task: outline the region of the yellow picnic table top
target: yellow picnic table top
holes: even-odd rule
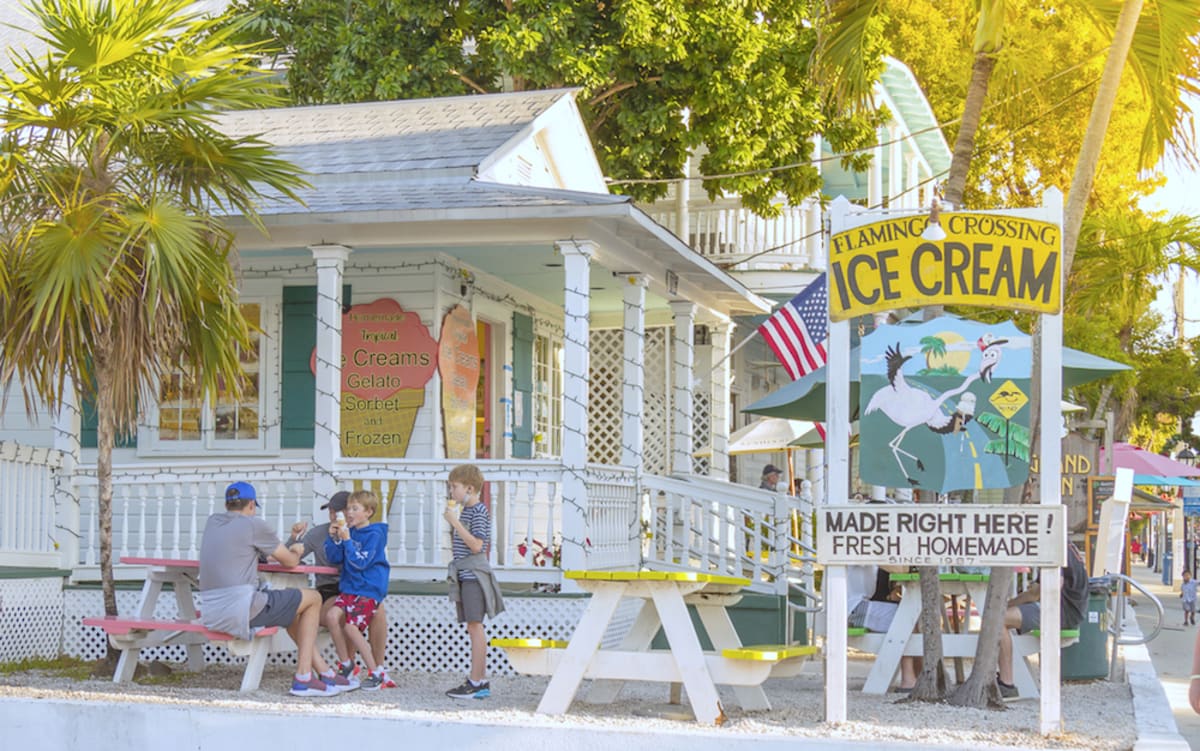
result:
[[[596,581],[667,581],[705,583],[739,586],[747,586],[751,583],[748,578],[689,571],[653,571],[649,570],[635,571],[587,570],[568,570],[563,572],[565,578],[577,580]]]

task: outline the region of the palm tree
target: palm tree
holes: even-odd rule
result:
[[[158,379],[180,369],[209,392],[242,382],[236,347],[248,345],[250,329],[239,308],[231,235],[220,216],[238,213],[258,223],[255,206],[262,189],[291,197],[303,182],[292,165],[276,157],[261,139],[224,137],[217,128],[217,112],[277,105],[276,82],[257,69],[255,49],[230,42],[234,29],[188,10],[192,0],[44,0],[26,7],[41,29],[33,31],[44,52],[10,52],[10,72],[0,74],[0,118],[6,126],[0,145],[0,248],[0,380],[21,384],[27,409],[40,401],[55,411],[63,402],[63,389],[75,384],[94,402],[98,418],[99,531],[105,613],[117,614],[112,571],[112,452],[116,436],[133,431],[141,404],[154,400]]]

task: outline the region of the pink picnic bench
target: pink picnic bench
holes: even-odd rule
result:
[[[259,629],[251,640],[239,639],[228,633],[210,630],[198,622],[181,620],[159,620],[135,617],[104,616],[84,618],[81,623],[104,630],[113,646],[122,653],[113,681],[120,683],[132,680],[140,649],[160,646],[183,645],[196,648],[210,641],[220,643],[233,654],[248,657],[240,691],[255,691],[260,685],[263,668],[271,650],[271,643],[279,630],[276,626]],[[195,667],[189,659],[189,669]],[[126,659],[127,653],[133,659]]]

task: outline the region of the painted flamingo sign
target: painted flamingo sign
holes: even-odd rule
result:
[[[1004,488],[1023,482],[1028,475],[1030,461],[1029,398],[1032,361],[1029,336],[1020,332],[1011,322],[988,324],[946,317],[919,324],[882,325],[862,340],[860,406],[860,475],[865,482],[890,487],[909,487],[945,492],[958,489]]]
[[[341,452],[346,457],[402,457],[406,454],[417,414],[424,401],[426,386],[437,366],[437,344],[416,313],[405,311],[391,298],[382,298],[368,304],[352,306],[343,316],[342,343]],[[310,364],[315,373],[315,349]]]

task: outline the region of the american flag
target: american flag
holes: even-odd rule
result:
[[[827,359],[825,345],[828,335],[827,289],[826,274],[822,273],[802,291],[772,314],[758,329],[792,379],[795,380],[825,365]]]

